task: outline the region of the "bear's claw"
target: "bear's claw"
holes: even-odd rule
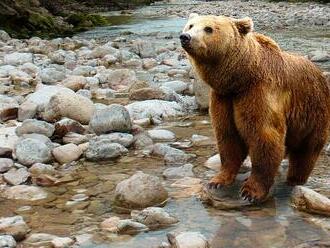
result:
[[[223,187],[224,186],[219,183],[211,182],[207,184],[208,189],[219,189]]]

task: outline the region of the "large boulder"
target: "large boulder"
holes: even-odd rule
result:
[[[92,116],[91,120],[89,124],[90,128],[97,134],[107,133],[112,131],[121,132],[131,132],[132,125],[129,113],[125,107],[121,105],[117,104],[113,104],[106,108],[96,110]]]
[[[49,102],[46,106],[44,113],[42,115],[43,119],[50,122],[55,122],[59,120],[64,117],[66,117],[77,121],[83,124],[88,124],[90,120],[95,109],[93,102],[89,99],[73,92],[62,91],[55,95],[50,98]]]
[[[160,100],[145,100],[147,101],[135,102],[127,105],[126,107],[128,110],[130,115],[133,120],[148,118],[160,119],[173,117],[180,116],[184,115],[185,111],[182,107],[181,105],[176,102],[172,102]]]
[[[16,156],[18,160],[21,164],[29,166],[35,163],[45,163],[51,160],[52,157],[50,148],[44,143],[36,139],[31,138],[27,138],[19,141],[16,146],[15,151]]]
[[[121,182],[116,186],[115,195],[115,205],[131,209],[139,209],[162,204],[167,200],[168,194],[158,177],[146,174],[142,172],[138,172],[126,180]]]
[[[44,121],[40,121],[35,119],[27,119],[23,121],[22,125],[17,127],[16,129],[16,133],[18,136],[22,136],[24,134],[30,134],[35,133],[44,135],[48,137],[51,137],[53,134],[55,129],[53,125],[48,123]]]

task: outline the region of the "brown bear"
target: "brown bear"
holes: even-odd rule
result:
[[[288,185],[300,185],[306,182],[324,145],[327,140],[330,116],[330,102],[329,89],[321,71],[312,63],[303,57],[282,51],[278,45],[270,38],[253,31],[253,21],[249,18],[237,19],[221,16],[200,16],[192,13],[180,37],[181,44],[198,76],[211,87],[210,98],[210,114],[222,163],[220,172],[208,184],[211,189],[232,184],[244,159],[250,154],[252,165],[251,174],[241,187],[241,196],[251,202],[261,202],[265,200],[273,183],[282,159],[288,154],[289,166],[287,177]]]

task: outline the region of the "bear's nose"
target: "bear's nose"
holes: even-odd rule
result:
[[[188,44],[190,42],[191,38],[191,37],[188,33],[184,33],[180,35],[180,39],[182,44]]]

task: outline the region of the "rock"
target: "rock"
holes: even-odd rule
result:
[[[135,102],[127,105],[126,108],[127,108],[132,119],[134,120],[146,118],[160,119],[172,117],[182,116],[185,112],[183,108],[178,103],[174,102],[165,101],[159,100],[145,100],[147,101]]]
[[[138,209],[156,205],[163,204],[167,200],[168,194],[164,187],[163,187],[159,178],[154,176],[149,175],[142,172],[138,172],[129,178],[121,182],[116,186],[115,195],[115,205],[119,206],[131,209],[131,208]]]
[[[104,100],[110,99],[114,99],[115,97],[115,91],[111,89],[97,89],[92,92],[92,95],[94,99],[106,99]]]
[[[323,215],[330,216],[330,199],[316,192],[311,189],[301,186],[297,186],[293,189],[291,201],[294,207],[300,210],[313,213],[321,214]]]
[[[107,55],[112,55],[117,60],[121,55],[119,50],[113,47],[111,43],[106,43],[105,45],[96,47],[90,54],[89,57],[92,58],[102,58]]]
[[[0,152],[1,156],[11,156],[12,150],[14,150],[15,146],[19,139],[15,132],[16,128],[17,127],[9,127],[5,128],[0,128]]]
[[[111,217],[111,218],[104,220],[101,224],[101,228],[104,230],[115,233],[122,234],[135,234],[144,231],[148,231],[148,227],[145,225],[141,223],[128,219],[121,220],[120,218],[116,217]]]
[[[23,183],[27,181],[30,176],[30,174],[25,167],[23,168],[21,168],[17,169],[13,168],[7,172],[3,175],[5,181],[11,185],[18,185]]]
[[[131,213],[131,216],[134,221],[141,223],[151,228],[168,226],[174,224],[178,222],[178,219],[175,217],[166,212],[163,208],[155,207],[150,207],[141,211],[137,210],[133,210]]]
[[[52,153],[55,159],[61,164],[69,163],[71,162],[79,159],[83,152],[82,151],[77,145],[73,144],[68,144],[61,146],[57,147],[52,150]]]
[[[90,90],[85,89],[81,89],[76,92],[76,93],[89,99],[90,99],[92,98],[92,94]]]
[[[125,147],[130,147],[132,144],[134,140],[134,136],[130,134],[124,133],[112,133],[108,134],[102,135],[100,137],[102,140],[103,138],[108,140],[112,143],[117,143],[122,145]]]
[[[51,137],[53,134],[55,129],[53,125],[48,123],[44,121],[40,121],[35,119],[27,119],[23,121],[22,125],[17,127],[16,129],[16,133],[18,136],[22,136],[24,134],[30,134],[35,133],[44,135],[48,137]]]
[[[22,136],[22,140],[23,139],[29,138],[34,139],[45,144],[49,149],[52,149],[57,146],[54,142],[53,144],[52,142],[47,136],[40,134],[33,133],[31,134],[25,134]]]
[[[108,70],[100,71],[97,76],[99,79],[100,83],[104,85],[105,84],[112,89],[117,90],[122,89],[126,89],[132,84],[137,81],[136,75],[134,71],[129,69],[114,69],[116,70],[106,69]]]
[[[97,134],[99,134],[106,133],[111,131],[124,132],[130,132],[132,127],[132,125],[129,113],[124,106],[117,104],[113,104],[108,107],[103,109],[96,110],[92,116],[91,120],[89,124],[90,128]]]
[[[143,69],[148,70],[154,67],[159,63],[156,62],[158,61],[152,58],[145,58],[145,60],[144,58],[142,62],[143,66]]]
[[[173,183],[172,182],[171,187],[175,188],[176,190],[171,192],[171,197],[176,198],[185,198],[195,196],[199,196],[201,192],[203,187],[201,179],[197,178],[188,177],[184,177],[177,180]]]
[[[4,57],[4,64],[13,65],[21,65],[27,63],[33,63],[33,54],[31,53],[25,53],[13,52],[15,53],[6,54]]]
[[[15,151],[16,156],[19,162],[24,165],[31,165],[38,162],[43,163],[47,162],[51,160],[51,152],[49,147],[45,144],[35,139],[30,138],[26,138],[19,141],[16,146]]]
[[[50,68],[46,68],[42,69],[40,73],[40,77],[43,83],[46,84],[55,84],[59,82],[60,82],[65,79],[66,75],[65,71],[56,69],[57,68]]]
[[[123,146],[117,143],[111,143],[111,141],[105,138],[96,137],[92,139],[91,139],[89,143],[89,145],[85,153],[85,155],[87,159],[92,161],[105,160],[109,160],[117,158],[121,156],[122,154],[127,152],[127,149]]]
[[[68,237],[58,237],[54,238],[51,242],[52,246],[55,248],[65,248],[70,247],[74,244],[74,240]]]
[[[139,39],[134,41],[132,47],[131,51],[135,53],[141,57],[142,58],[151,58],[156,56],[156,53],[155,48],[152,42],[149,42],[145,40],[144,40]]]
[[[87,98],[72,92],[65,92],[63,91],[51,97],[51,98],[42,115],[43,119],[47,121],[52,122],[60,120],[63,116],[77,121],[83,124],[88,124],[90,120],[95,109],[93,102]]]
[[[66,63],[67,62],[75,62],[76,60],[76,56],[75,52],[71,51],[66,51],[61,49],[49,54],[51,55],[49,56],[52,62],[56,64],[60,64],[62,65]]]
[[[210,87],[201,80],[197,79],[196,78],[193,82],[193,88],[196,99],[198,105],[201,110],[205,110],[208,109],[209,105],[209,93]]]
[[[26,247],[50,247],[52,246],[52,242],[57,236],[49,234],[43,233],[32,233],[24,242],[24,244],[28,246]]]
[[[137,149],[142,149],[146,147],[154,145],[153,144],[153,140],[145,133],[141,133],[134,136],[134,147]]]
[[[63,118],[63,119],[55,123],[55,129],[54,136],[60,137],[61,138],[68,134],[69,133],[84,134],[86,130],[85,129],[79,122],[68,118]]]
[[[209,248],[210,246],[208,241],[207,240],[201,233],[197,232],[182,232],[177,235],[174,235],[170,233],[168,234],[167,235],[168,240],[171,245],[171,247],[180,248]]]
[[[194,134],[193,136],[192,134],[191,140],[193,144],[193,145],[198,146],[202,146],[215,145],[215,141],[210,138],[206,136]]]
[[[29,228],[23,219],[23,217],[21,216],[14,216],[12,217],[6,217],[0,218],[0,232],[1,234],[5,234],[13,236],[16,239],[14,240],[20,241],[25,238],[26,234],[31,230]]]
[[[204,166],[215,171],[219,171],[221,166],[221,161],[220,156],[221,155],[217,154],[208,159],[204,164]],[[244,160],[244,161],[242,165],[241,166],[239,173],[244,173],[251,170],[252,166],[251,160],[249,156]]]
[[[56,171],[53,167],[53,166],[49,164],[35,163],[29,168],[29,172],[32,174],[37,176],[38,175],[45,174],[49,175],[53,175],[57,172]]]
[[[47,192],[45,191],[41,188],[36,186],[18,185],[6,189],[3,193],[3,197],[14,200],[32,201],[43,200],[41,199],[46,199],[48,196]]]
[[[11,38],[9,34],[3,30],[0,30],[0,41],[5,42],[9,42],[7,41],[11,40]]]
[[[84,88],[87,83],[87,81],[85,77],[83,76],[68,76],[67,78],[60,82],[60,84],[67,88],[68,88],[74,91],[77,91]]]
[[[37,112],[38,106],[37,104],[33,102],[27,102],[29,101],[25,102],[23,103],[25,104],[20,105],[18,109],[18,119],[19,121],[23,121],[27,119],[31,119],[34,118]]]
[[[15,98],[4,95],[0,95],[0,121],[6,121],[11,119],[15,119],[17,118],[18,108],[19,106],[17,101]]]
[[[16,243],[15,239],[10,235],[0,235],[0,248],[15,248],[17,244]]]
[[[11,169],[14,165],[14,163],[12,159],[4,158],[0,158],[0,173],[2,173],[6,172]]]
[[[148,135],[152,138],[153,141],[175,141],[176,138],[175,133],[172,132],[168,130],[156,129],[152,130],[147,131]]]
[[[191,164],[186,164],[179,167],[175,167],[166,169],[163,173],[163,177],[167,179],[174,179],[186,177],[194,177],[194,174],[192,170],[193,169],[193,165]]]
[[[71,132],[68,132],[63,138],[63,143],[66,144],[72,143],[78,145],[82,144],[83,143],[88,142],[91,137],[91,135],[83,135]]]
[[[315,50],[317,51],[313,51],[310,55],[310,60],[314,62],[325,62],[330,60],[330,55],[327,51],[323,50]]]
[[[176,92],[177,93],[182,93],[188,89],[188,84],[184,82],[180,81],[170,81],[162,83],[162,86],[165,87],[169,88]]]
[[[166,93],[162,90],[158,88],[153,88],[149,87],[147,88],[143,88],[131,91],[130,90],[129,99],[132,100],[139,100],[139,101],[152,99],[156,99],[165,100],[166,98]]]

